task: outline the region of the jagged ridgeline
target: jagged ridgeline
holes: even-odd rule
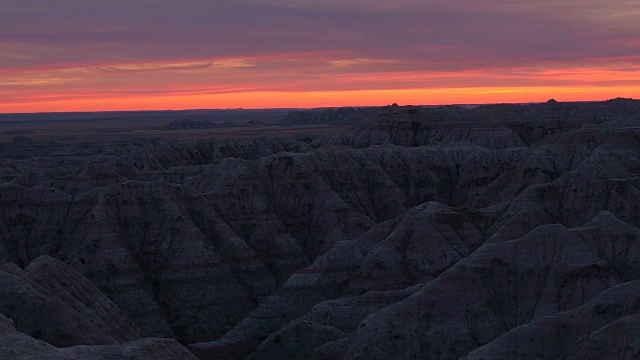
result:
[[[638,358],[640,347],[640,101],[617,99],[604,102],[432,107],[404,106],[283,111],[224,120],[200,112],[153,127],[162,138],[48,140],[20,135],[0,146],[0,358],[109,359],[126,357],[156,359],[531,359]],[[178,141],[169,137],[184,131],[236,128],[252,128],[251,137]],[[293,136],[276,136],[284,129]]]

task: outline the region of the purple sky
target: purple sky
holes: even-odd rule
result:
[[[0,14],[0,93],[6,96],[0,102],[0,111],[55,108],[52,99],[68,101],[81,94],[93,93],[96,98],[109,98],[121,104],[130,97],[247,92],[325,92],[503,87],[507,89],[526,87],[580,89],[620,89],[619,96],[638,96],[640,87],[640,4],[636,1],[615,1],[426,1],[410,0],[380,1],[293,0],[215,1],[183,0],[114,0],[107,2],[67,0],[4,0]],[[188,104],[187,98],[175,105]]]

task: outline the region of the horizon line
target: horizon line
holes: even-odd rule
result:
[[[456,106],[506,105],[513,105],[543,104],[549,101],[553,100],[559,103],[579,103],[602,102],[619,99],[632,100],[638,100],[631,97],[616,97],[603,100],[584,100],[558,101],[552,98],[546,101],[518,102],[455,103],[431,104],[398,104],[395,102],[383,105],[357,105],[335,106],[303,107],[254,107],[206,108],[161,109],[111,110],[81,111],[47,111],[25,112],[0,112],[0,115],[28,115],[61,114],[85,114],[108,113],[165,112],[205,111],[248,111],[271,110],[308,110],[329,109],[352,108],[371,108],[391,106],[396,105],[402,107],[408,106],[425,107]]]

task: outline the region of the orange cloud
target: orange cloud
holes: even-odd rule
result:
[[[330,61],[330,63],[333,66],[342,68],[347,67],[359,66],[374,65],[387,64],[398,63],[398,60],[390,59],[383,59],[361,58],[352,59],[334,60]]]
[[[418,104],[515,102],[543,101],[552,97],[561,100],[601,100],[614,97],[640,97],[640,61],[635,57],[586,61],[582,63],[535,63],[518,67],[487,67],[461,71],[445,70],[424,70],[410,60],[369,57],[355,57],[343,52],[318,52],[236,58],[120,63],[65,67],[54,69],[5,70],[0,83],[0,112],[83,111],[151,109],[310,107],[384,105],[392,102]]]

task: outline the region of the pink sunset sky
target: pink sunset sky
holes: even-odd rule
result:
[[[602,100],[615,97],[640,97],[640,3],[636,0],[584,1],[414,0],[322,0],[228,0],[218,1],[184,0],[121,0],[103,1],[57,0],[4,0],[0,14],[0,112],[87,111],[153,109],[311,107],[363,105],[522,102],[544,101],[553,97],[560,101],[581,100]]]

